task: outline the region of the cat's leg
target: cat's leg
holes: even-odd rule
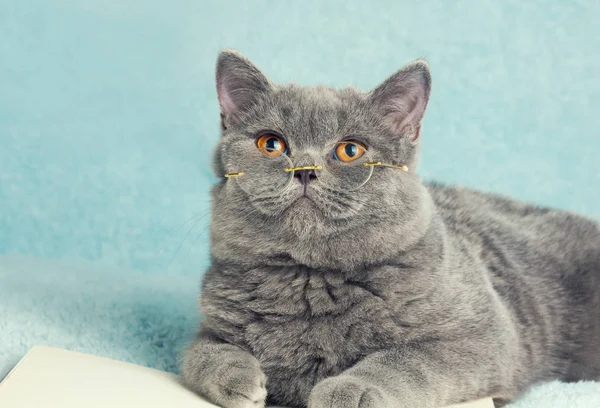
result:
[[[224,408],[259,408],[264,407],[267,394],[266,387],[266,378],[260,367],[258,360],[245,351],[234,345],[221,342],[215,337],[201,330],[194,342],[184,354],[182,373],[184,384],[193,391],[207,398],[212,402]]]
[[[506,386],[500,386],[497,367],[510,366],[509,361],[505,359],[504,364],[498,359],[495,364],[490,359],[489,346],[487,352],[481,352],[481,347],[467,347],[463,344],[446,344],[436,341],[406,347],[401,349],[378,352],[368,356],[351,368],[336,376],[325,379],[314,387],[310,395],[308,404],[310,408],[437,408],[457,403],[488,397],[494,397],[510,400],[513,396]]]

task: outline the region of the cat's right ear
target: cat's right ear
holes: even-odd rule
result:
[[[232,123],[234,123],[238,116],[249,109],[257,100],[263,94],[268,92],[272,89],[272,85],[268,78],[242,54],[232,49],[223,49],[219,55],[217,63],[216,74],[216,81],[218,98],[221,114],[221,126],[224,130]]]
[[[416,142],[419,137],[421,121],[425,112],[431,89],[431,76],[428,65],[425,61],[419,60],[406,66],[395,73],[369,94],[371,100],[382,116],[384,122],[392,132],[398,135],[409,138],[412,143]]]

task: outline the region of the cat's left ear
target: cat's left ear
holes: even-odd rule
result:
[[[422,60],[418,60],[409,64],[394,74],[368,94],[369,98],[383,117],[384,123],[396,134],[408,138],[415,143],[419,137],[420,129],[420,123],[424,114],[430,94],[431,84],[431,76],[428,64]]]
[[[223,129],[227,128],[228,124],[235,122],[238,117],[253,106],[260,98],[263,95],[272,89],[272,85],[268,78],[254,65],[244,56],[235,50],[229,49],[225,49],[220,52],[217,62],[216,73],[217,92],[221,113],[221,125]]]

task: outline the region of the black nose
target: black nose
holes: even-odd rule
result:
[[[294,177],[298,179],[301,183],[303,185],[307,185],[312,181],[316,179],[316,174],[314,170],[298,170],[294,172]]]

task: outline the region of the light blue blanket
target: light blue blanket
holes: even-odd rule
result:
[[[426,178],[461,184],[574,211],[600,219],[600,39],[596,22],[600,20],[600,1],[550,1],[491,0],[402,2],[324,1],[110,0],[0,0],[0,378],[32,345],[41,343],[102,355],[174,371],[179,350],[192,334],[197,320],[195,299],[201,274],[208,263],[207,238],[210,152],[218,136],[218,110],[213,82],[215,58],[220,47],[234,47],[245,53],[276,81],[371,88],[412,58],[425,57],[430,61],[434,79],[432,96],[424,124],[421,173]],[[600,407],[600,387],[597,383],[563,384],[553,383],[536,388],[514,407]]]
[[[35,344],[45,344],[117,359],[175,372],[180,351],[191,338],[198,318],[195,306],[197,283],[195,278],[187,276],[170,276],[159,274],[146,274],[131,270],[101,268],[82,262],[52,261],[13,256],[0,256],[0,378]],[[536,387],[510,408],[600,408],[600,383],[591,382],[568,384],[554,382]]]

